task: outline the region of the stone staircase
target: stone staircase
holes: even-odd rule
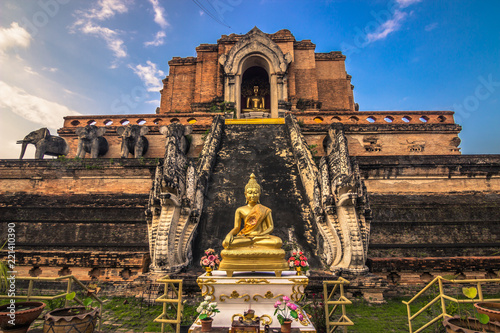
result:
[[[254,173],[262,189],[260,202],[271,209],[275,227],[273,234],[279,237],[285,242],[297,242],[301,249],[309,253],[315,253],[317,232],[313,226],[310,210],[295,162],[285,125],[226,125],[221,148],[218,155],[213,175],[210,180],[208,193],[193,247],[194,260],[195,264],[205,249],[214,248],[217,252],[222,249],[221,242],[234,225],[234,212],[239,207],[245,205],[244,188],[248,181],[250,174]]]

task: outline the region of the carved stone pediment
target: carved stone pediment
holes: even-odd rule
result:
[[[246,57],[253,54],[258,54],[263,55],[270,64],[271,74],[283,74],[287,71],[288,65],[292,60],[292,56],[288,53],[285,55],[277,44],[270,39],[269,37],[256,27],[251,30],[233,46],[229,52],[220,56],[219,62],[224,68],[225,75],[234,75],[240,72],[241,61]]]

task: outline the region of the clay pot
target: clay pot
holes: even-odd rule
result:
[[[292,321],[288,320],[287,320],[282,324],[281,325],[281,332],[284,333],[290,333],[291,331],[291,327]]]
[[[482,324],[475,318],[469,318],[466,320],[461,319],[457,316],[453,317],[448,317],[443,320],[443,325],[446,329],[446,333],[454,333],[458,332],[461,333],[465,333],[488,332],[500,332],[500,323],[496,323],[491,322],[487,324]]]
[[[485,314],[489,316],[491,322],[496,322],[494,321],[500,322],[500,303],[498,302],[478,302],[480,303],[475,303],[474,306],[478,312],[479,313]]]
[[[210,332],[212,329],[212,324],[213,320],[212,318],[208,318],[210,319],[201,320],[201,332]]]
[[[14,333],[23,333],[27,332],[30,326],[34,320],[38,318],[41,313],[46,305],[41,302],[19,302],[15,304],[16,308],[14,313],[15,315],[15,325],[12,325],[7,322],[11,320],[10,316],[10,309],[7,307],[11,304],[0,306],[0,326],[3,332]]]
[[[50,312],[45,315],[45,320],[43,330],[44,333],[65,333],[69,332],[92,333],[94,331],[98,317],[99,308],[95,308],[88,310],[81,306],[75,306],[77,307],[72,307],[57,309]]]

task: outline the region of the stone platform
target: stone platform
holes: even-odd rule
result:
[[[308,278],[293,271],[283,271],[281,277],[276,277],[274,272],[235,272],[232,277],[228,277],[224,271],[214,271],[212,276],[202,275],[198,277],[197,282],[201,289],[203,296],[212,296],[212,301],[218,303],[218,308],[221,312],[216,315],[212,324],[214,328],[230,327],[234,315],[242,315],[250,309],[254,310],[256,316],[262,317],[260,331],[264,330],[264,323],[269,325],[271,329],[280,329],[280,324],[274,313],[274,303],[278,300],[282,301],[283,296],[288,296],[292,302],[297,302],[304,295],[304,290],[308,284]],[[292,327],[302,332],[316,332],[306,313],[299,308],[305,318],[301,321],[296,320],[292,322]],[[202,325],[198,318],[188,332],[193,332]],[[234,316],[235,321],[239,316]]]

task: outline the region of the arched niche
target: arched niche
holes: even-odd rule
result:
[[[252,56],[243,62],[242,75],[240,91],[240,103],[242,113],[245,108],[250,108],[251,106],[247,105],[248,97],[253,96],[254,94],[254,87],[258,85],[259,89],[258,93],[264,100],[264,109],[271,110],[271,87],[270,82],[269,67],[267,63],[257,56]]]
[[[225,101],[235,103],[237,118],[240,118],[242,106],[241,89],[243,75],[245,71],[252,67],[259,67],[265,69],[269,76],[270,92],[270,110],[272,118],[278,118],[278,101],[287,101],[287,92],[286,75],[289,63],[291,62],[291,54],[284,55],[279,46],[275,43],[261,31],[255,27],[234,45],[228,53],[220,56],[219,62],[223,67],[225,76],[224,81],[224,97]]]

